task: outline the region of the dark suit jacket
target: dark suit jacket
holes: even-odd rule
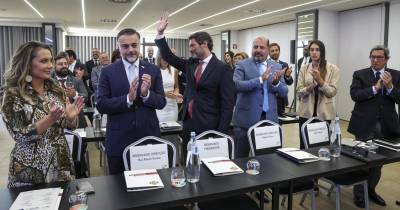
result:
[[[155,109],[162,109],[166,104],[160,71],[156,66],[139,60],[139,79],[144,73],[151,75],[151,81],[150,94],[149,98],[145,101],[140,97],[140,88],[138,88],[137,96],[132,106],[128,107],[127,100],[127,96],[130,87],[122,59],[103,68],[100,77],[98,85],[97,102],[97,108],[100,113],[107,114],[106,151],[107,155],[112,156],[122,156],[123,149],[133,142],[145,136],[160,136],[159,123]],[[140,80],[139,87],[142,84]]]
[[[383,135],[388,136],[399,135],[399,119],[395,109],[395,104],[400,102],[400,72],[392,69],[384,69],[392,74],[393,89],[388,96],[385,91],[384,94],[378,93],[374,96],[372,87],[375,83],[374,81],[375,77],[372,68],[367,68],[361,70],[355,71],[353,75],[353,80],[350,89],[350,95],[355,104],[349,124],[348,131],[357,136],[365,136],[369,134],[368,132],[374,132],[377,121],[380,120]]]
[[[286,78],[283,74],[282,76],[284,79],[286,84],[289,85],[293,84],[293,76],[292,78],[291,74],[289,78]],[[282,65],[282,69],[287,68],[289,68],[288,63],[284,62],[280,60],[279,59],[279,64],[280,64]]]
[[[189,101],[193,99],[193,109],[192,118],[197,132],[200,132],[208,130],[215,130],[223,132],[227,132],[230,127],[234,104],[234,96],[235,92],[233,80],[233,72],[228,65],[224,64],[213,55],[203,72],[201,78],[197,87],[196,88],[194,73],[199,61],[198,59],[188,58],[190,59],[183,59],[175,56],[171,51],[164,37],[163,39],[154,40],[161,53],[162,58],[177,69],[184,72],[186,76],[187,85],[184,94],[183,117],[184,122],[189,116],[187,115],[188,105]]]
[[[91,74],[93,67],[95,67],[96,66],[94,60],[92,59],[90,60],[85,63],[87,73],[87,77],[85,74],[85,79],[89,81],[89,87],[92,91],[93,89],[93,87],[91,81]]]
[[[145,61],[149,63],[155,64],[155,58],[154,57],[150,60],[153,62],[150,62],[149,58],[145,57],[147,58],[142,59]]]
[[[297,74],[300,70],[304,59],[304,57],[303,57],[299,59],[297,63],[297,68],[298,66],[297,70]],[[309,64],[311,62],[311,58],[309,55]]]

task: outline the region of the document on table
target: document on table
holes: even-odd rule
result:
[[[61,188],[46,188],[48,189],[35,190],[23,192],[20,193],[17,198],[12,205],[9,210],[32,210],[36,209],[45,210],[55,210],[59,208],[60,202],[62,197],[63,189]]]
[[[160,128],[165,129],[176,129],[181,127],[181,126],[178,122],[172,121],[167,121],[165,122],[160,122]]]
[[[277,151],[278,153],[283,155],[288,158],[293,160],[299,163],[305,163],[318,161],[319,159],[318,157],[309,153],[304,151],[297,148],[280,148],[282,149],[277,149]]]
[[[211,158],[203,158],[202,161],[209,169],[213,174],[213,175],[218,176],[230,175],[237,174],[245,172],[227,157],[213,157]]]
[[[141,169],[143,170],[124,171],[124,175],[126,183],[127,190],[128,192],[135,191],[139,191],[155,189],[162,188],[164,187],[163,183],[156,169]]]

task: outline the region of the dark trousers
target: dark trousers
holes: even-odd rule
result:
[[[250,148],[247,136],[247,129],[245,129],[238,127],[234,127],[234,133],[235,139],[234,137],[235,147],[235,158],[239,158],[248,157],[249,155]]]
[[[285,100],[287,99],[277,96],[276,99],[277,104],[277,108],[278,116],[283,116],[283,115],[285,112],[285,107],[286,105]]]
[[[115,174],[122,174],[124,170],[124,165],[123,161],[122,156],[109,156],[107,155],[108,166],[109,172],[110,175]]]

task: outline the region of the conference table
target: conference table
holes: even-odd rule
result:
[[[152,190],[137,192],[126,192],[124,177],[121,175],[117,175],[94,177],[76,180],[66,183],[59,183],[55,185],[65,188],[64,193],[59,209],[68,209],[68,197],[74,190],[78,182],[83,181],[88,181],[94,186],[95,194],[88,196],[88,201],[89,209],[160,209],[181,206],[188,203],[199,202],[211,200],[225,198],[236,195],[272,188],[273,192],[272,201],[272,209],[279,209],[279,185],[288,185],[291,190],[295,180],[306,179],[310,179],[334,175],[367,168],[371,166],[363,162],[343,155],[339,158],[333,159],[330,161],[320,161],[304,164],[298,164],[278,154],[274,153],[272,154],[260,155],[255,158],[261,163],[260,175],[249,175],[245,173],[233,175],[217,177],[213,176],[209,170],[203,166],[201,172],[200,182],[195,184],[188,184],[181,188],[175,188],[171,186],[170,179],[171,169],[162,169],[158,171],[165,187],[161,189]],[[30,190],[32,188],[22,188],[18,189],[0,189],[0,209],[8,209],[16,198],[20,191]],[[242,158],[234,160],[241,168],[245,170],[247,161],[252,158]],[[400,159],[400,155],[390,153],[392,156],[390,161],[395,161]],[[292,209],[292,194],[289,194],[288,205],[288,209]],[[309,151],[314,153],[318,148]],[[261,202],[261,209],[263,209],[263,202]],[[289,189],[289,193],[293,192]]]

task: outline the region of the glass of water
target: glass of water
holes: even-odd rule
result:
[[[184,168],[173,168],[171,174],[171,183],[173,187],[182,187],[186,185],[186,181],[185,172]]]

